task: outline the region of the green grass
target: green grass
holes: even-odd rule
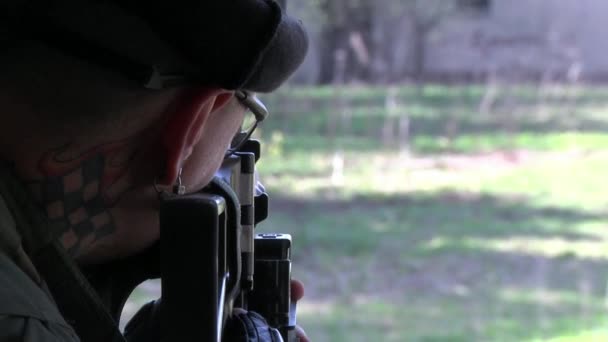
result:
[[[381,133],[386,117],[394,115],[382,107],[388,90],[382,88],[324,89],[292,89],[269,99],[269,108],[275,108],[274,116],[264,127],[265,155],[260,168],[271,196],[271,217],[260,230],[288,232],[294,235],[294,275],[306,282],[307,298],[300,306],[300,321],[314,341],[568,341],[608,341],[608,308],[607,297],[608,262],[608,116],[603,108],[608,102],[608,90],[601,88],[577,88],[562,96],[557,90],[551,90],[540,105],[538,92],[531,85],[502,91],[489,114],[477,112],[484,88],[476,86],[446,87],[433,85],[420,90],[405,86],[395,91],[411,114],[409,154],[401,154],[396,140],[383,142]],[[348,98],[351,116],[335,129],[336,137],[326,135],[337,93]],[[336,174],[335,166],[343,164],[343,171]]]
[[[593,329],[586,331],[575,333],[569,335],[551,339],[547,342],[567,342],[590,341],[595,341],[599,342],[605,340],[608,332],[606,328],[600,329]]]
[[[599,195],[608,193],[606,182],[593,183],[604,178],[608,163],[597,156],[514,168],[498,177],[481,175],[475,190],[463,180],[461,192],[457,183],[450,184],[450,190],[425,190],[393,195],[362,191],[353,196],[340,197],[328,190],[309,197],[290,196],[284,193],[274,196],[274,215],[263,229],[289,232],[294,235],[295,274],[304,280],[310,291],[309,299],[323,308],[319,312],[313,305],[302,313],[302,321],[317,341],[381,340],[383,329],[394,334],[388,340],[434,341],[520,341],[542,337],[550,338],[592,328],[605,322],[606,310],[603,303],[608,270],[607,199]],[[394,316],[404,317],[410,324],[394,323]],[[548,170],[561,170],[554,175],[538,179]],[[371,314],[368,305],[378,305],[382,311]],[[585,189],[595,183],[594,193],[587,196]],[[349,303],[357,298],[367,298],[363,304]],[[280,189],[269,184],[271,193],[280,193]],[[565,178],[560,176],[579,174],[587,177]],[[411,300],[421,301],[413,306]]]

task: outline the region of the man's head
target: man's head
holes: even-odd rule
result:
[[[31,29],[8,27],[5,40],[7,48],[0,56],[0,104],[2,112],[0,157],[11,162],[45,209],[65,247],[83,262],[96,262],[132,253],[148,245],[159,236],[155,210],[157,206],[153,182],[171,187],[182,168],[184,184],[191,190],[200,189],[209,181],[219,166],[232,138],[242,122],[245,109],[233,96],[235,89],[268,91],[277,87],[300,63],[305,49],[305,36],[299,25],[284,16],[278,6],[270,1],[240,0],[227,5],[222,1],[203,1],[188,10],[187,4],[153,5],[142,7],[93,2],[64,0],[29,13],[27,7],[16,10],[8,22],[20,19],[35,26]],[[201,25],[195,15],[208,22]],[[291,51],[281,56],[283,48]],[[229,25],[222,25],[222,16]]]

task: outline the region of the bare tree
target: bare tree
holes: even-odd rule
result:
[[[456,8],[456,1],[452,0],[409,0],[403,2],[403,12],[404,18],[410,25],[410,42],[411,73],[413,78],[418,81],[424,77],[425,73],[425,63],[427,56],[427,51],[428,39],[431,33],[438,27],[441,22],[455,12]]]
[[[354,79],[368,80],[371,66],[369,55],[373,8],[376,4],[370,1],[350,0],[319,0],[318,3],[321,11],[327,18],[323,24],[320,34],[321,47],[319,59],[320,63],[319,84],[332,84],[336,75],[335,64],[336,54],[345,54],[346,76],[347,80]]]
[[[417,79],[423,78],[429,36],[441,22],[457,10],[457,0],[379,0],[374,2],[359,0],[318,0],[319,12],[325,16],[321,23],[319,56],[320,68],[318,80],[320,84],[332,84],[336,73],[334,60],[336,52],[346,54],[346,81],[357,80],[371,82],[394,80],[401,77],[406,73]],[[397,58],[408,59],[408,64],[404,70],[391,70],[390,66],[398,64],[393,62],[394,48],[406,45],[406,49],[396,49],[409,54]]]

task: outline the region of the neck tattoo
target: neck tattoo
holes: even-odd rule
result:
[[[132,187],[126,176],[129,167],[136,154],[131,147],[133,138],[121,141],[103,144],[75,154],[70,144],[50,150],[39,160],[38,168],[45,178],[28,182],[28,186],[44,207],[54,233],[72,257],[78,257],[86,248],[99,240],[116,232],[116,222],[109,209]]]

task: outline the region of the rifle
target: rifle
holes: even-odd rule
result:
[[[160,217],[161,238],[158,243],[140,255],[104,267],[87,276],[114,317],[118,321],[127,299],[134,288],[147,279],[161,278],[162,299],[146,304],[126,327],[125,334],[130,340],[197,341],[222,341],[226,325],[236,308],[254,311],[263,316],[271,326],[279,330],[284,341],[298,341],[295,332],[295,304],[290,301],[291,259],[291,237],[286,234],[255,234],[254,227],[268,216],[268,196],[256,177],[255,165],[260,156],[260,143],[250,139],[238,152],[227,158],[209,186],[197,193],[177,196],[167,195],[161,200]]]

